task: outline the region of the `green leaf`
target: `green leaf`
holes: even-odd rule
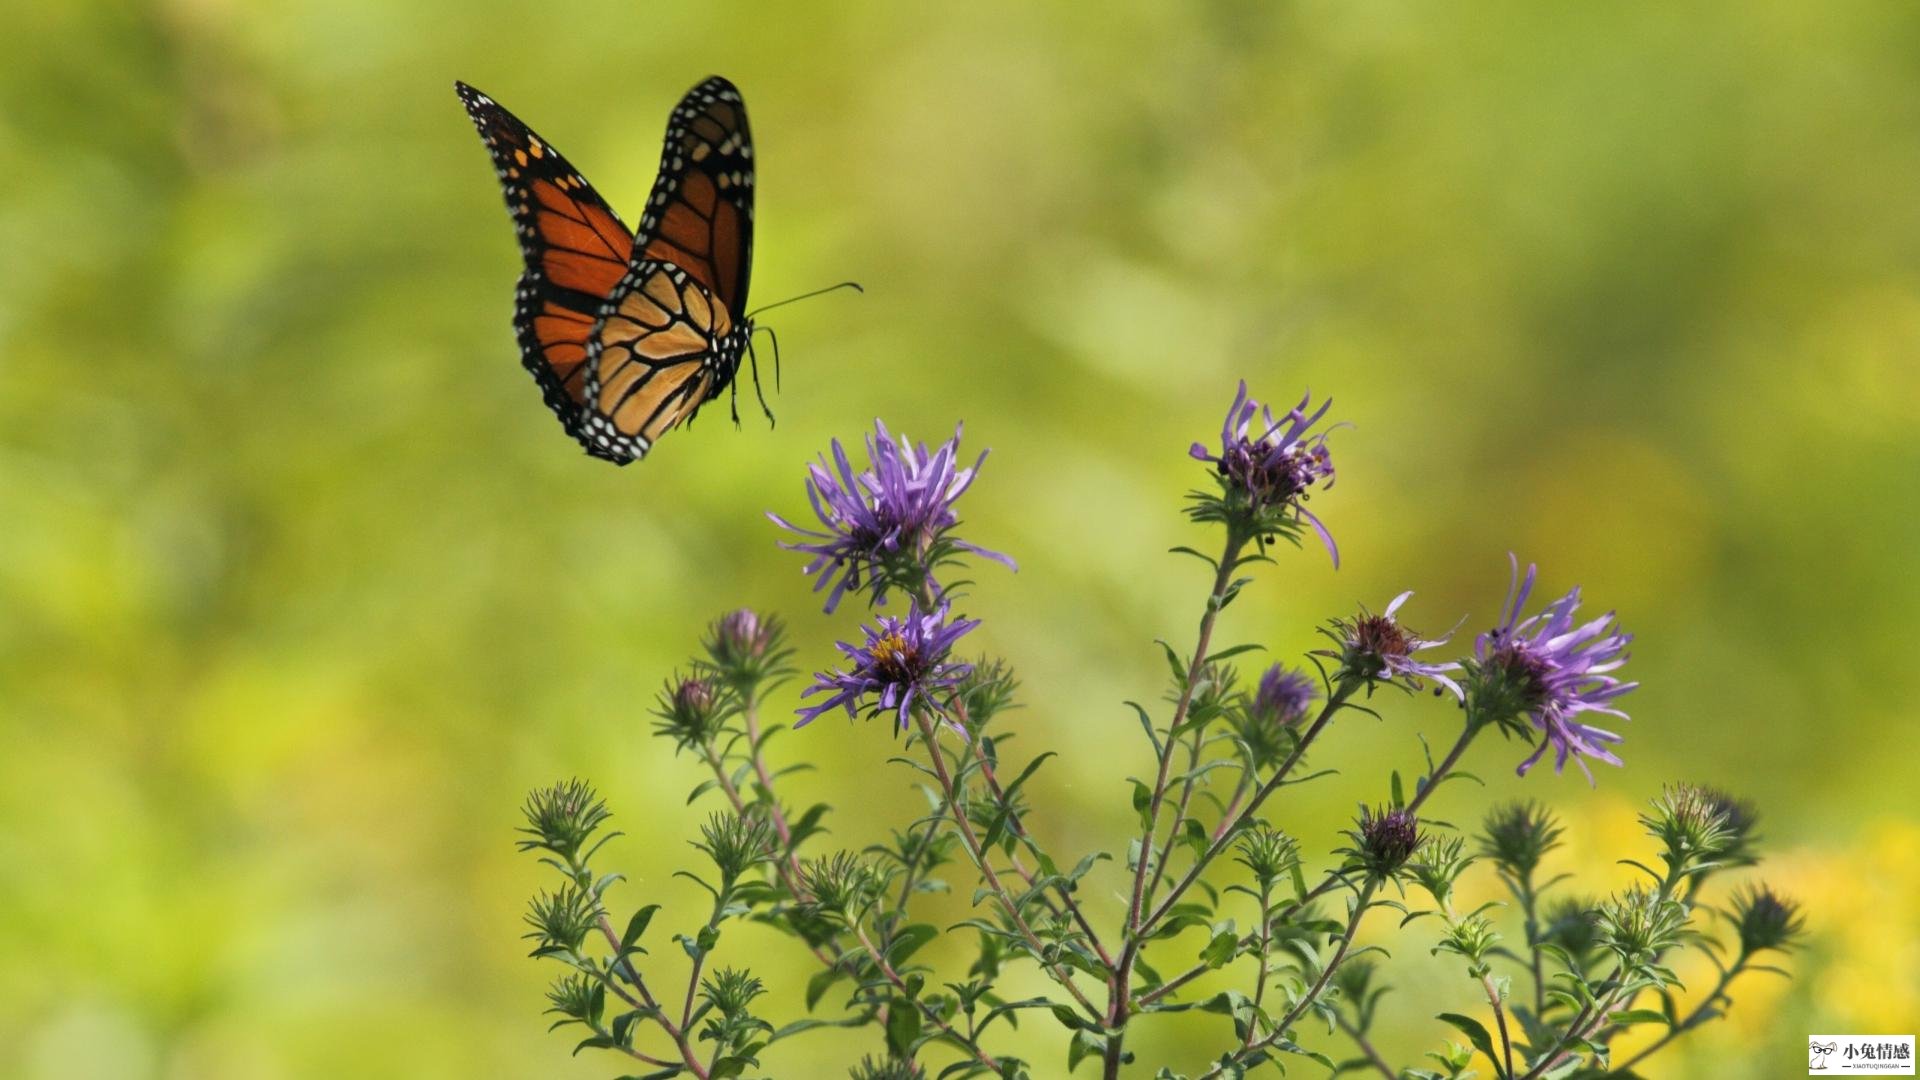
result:
[[[610,1037],[597,1035],[583,1040],[574,1047],[572,1054],[577,1055],[582,1049],[591,1048],[612,1048],[616,1045]]]
[[[846,974],[837,968],[828,968],[812,976],[807,983],[805,999],[806,1008],[810,1012],[815,1008],[819,1001],[830,988]]]
[[[1437,1018],[1451,1025],[1466,1035],[1474,1047],[1494,1063],[1497,1071],[1500,1067],[1500,1059],[1496,1057],[1491,1036],[1479,1022],[1470,1017],[1453,1013],[1441,1013]]]
[[[886,1028],[886,1041],[892,1056],[903,1059],[910,1058],[913,1044],[921,1032],[921,1017],[919,1009],[910,1001],[897,997],[891,1000]]]
[[[1047,751],[1032,759],[1015,779],[1005,787],[1004,794],[1005,800],[1010,803],[1013,796],[1021,787],[1046,760],[1058,754],[1053,751]]]
[[[887,956],[896,967],[902,964],[915,952],[938,935],[937,928],[928,924],[911,924],[899,930],[894,941],[887,950]]]
[[[1650,1009],[1631,1009],[1610,1014],[1609,1020],[1612,1024],[1623,1026],[1651,1023],[1668,1024],[1668,1018],[1662,1011]]]
[[[1068,1049],[1068,1072],[1072,1072],[1079,1063],[1089,1056],[1104,1055],[1106,1048],[1106,1039],[1099,1034],[1090,1030],[1081,1030],[1075,1032]]]
[[[1060,1024],[1071,1031],[1078,1031],[1087,1026],[1087,1022],[1069,1006],[1062,1004],[1052,1004],[1049,1009]]]
[[[660,904],[648,904],[638,909],[630,919],[620,943],[620,953],[624,955],[631,950],[645,932],[654,915],[659,910]]]
[[[1200,959],[1213,969],[1218,969],[1231,961],[1236,954],[1238,946],[1238,935],[1230,922],[1225,928],[1218,931],[1200,954]]]

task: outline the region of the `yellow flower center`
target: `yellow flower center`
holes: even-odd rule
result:
[[[899,632],[890,632],[875,642],[870,650],[877,667],[891,674],[904,675],[909,671],[914,655],[913,649]]]

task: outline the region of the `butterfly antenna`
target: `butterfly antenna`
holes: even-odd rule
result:
[[[857,292],[864,293],[864,288],[855,281],[847,281],[768,304],[747,313],[746,319],[751,320],[759,313],[802,300],[815,297],[845,288],[851,288]]]

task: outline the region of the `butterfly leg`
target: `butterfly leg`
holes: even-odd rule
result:
[[[750,362],[753,368],[753,374],[756,396],[767,419],[772,427],[776,420],[765,399],[760,380],[757,361],[757,353],[754,349],[751,333],[748,340],[748,351]],[[771,327],[756,327],[753,333],[765,332],[768,336],[773,349],[776,374],[776,389],[779,389],[779,378],[780,364],[777,337]]]

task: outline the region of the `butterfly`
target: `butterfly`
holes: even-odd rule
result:
[[[492,98],[459,81],[457,92],[492,156],[524,258],[513,319],[523,362],[566,431],[592,456],[623,465],[642,458],[666,431],[692,420],[699,408],[732,386],[755,329],[745,312],[751,268],[754,182],[753,148],[742,96],[729,80],[714,75],[689,90],[669,116],[659,172],[636,231],[628,228],[614,210],[558,151]]]

